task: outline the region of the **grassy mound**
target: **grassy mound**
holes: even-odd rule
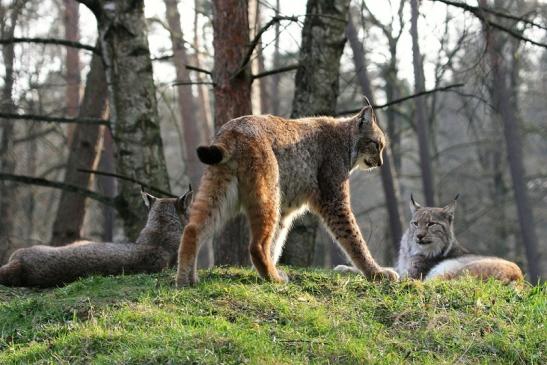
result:
[[[547,364],[547,286],[506,286],[494,281],[485,283],[469,279],[459,281],[425,283],[410,281],[395,283],[372,283],[359,276],[316,270],[287,270],[292,280],[289,285],[277,285],[261,282],[251,269],[220,268],[201,272],[201,283],[193,289],[175,290],[172,285],[173,272],[158,274],[85,279],[62,288],[41,291],[0,287],[0,363],[106,363],[292,364],[307,363],[338,364],[377,363],[524,363]]]

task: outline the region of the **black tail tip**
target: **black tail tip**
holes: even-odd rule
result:
[[[223,154],[222,149],[217,146],[214,145],[210,146],[199,146],[197,149],[197,155],[201,162],[212,165],[217,164],[221,162],[223,158]]]

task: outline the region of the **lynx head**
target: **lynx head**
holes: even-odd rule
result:
[[[372,107],[369,102],[369,105],[364,107],[353,119],[354,124],[353,129],[353,134],[354,140],[352,154],[352,164],[362,169],[369,169],[381,166],[383,162],[382,154],[386,143],[386,139],[384,134],[378,123]]]
[[[442,208],[432,207],[423,207],[415,201],[411,194],[410,208],[412,215],[407,237],[410,250],[412,255],[423,255],[429,257],[434,257],[448,252],[455,240],[453,229],[454,215],[458,194],[451,203]]]
[[[189,191],[177,198],[158,198],[146,192],[141,191],[141,195],[148,210],[148,218],[145,226],[137,239],[137,243],[143,243],[150,244],[150,236],[161,234],[166,236],[171,235],[181,235],[184,228],[188,222],[188,217],[189,207],[192,201],[193,195],[191,187],[189,187]]]

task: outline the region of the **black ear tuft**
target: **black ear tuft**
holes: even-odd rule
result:
[[[193,192],[190,186],[190,190],[181,196],[177,198],[176,203],[176,208],[179,213],[183,215],[187,215],[188,209],[193,199]]]
[[[422,207],[421,206],[421,205],[415,201],[415,200],[412,193],[411,192],[410,201],[411,199],[410,205],[411,213],[413,214]]]
[[[141,195],[146,206],[148,210],[150,210],[157,199],[156,197],[144,191],[143,187],[141,185]]]

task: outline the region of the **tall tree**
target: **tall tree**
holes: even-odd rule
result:
[[[100,136],[102,130],[99,125],[85,124],[76,124],[71,139],[64,183],[79,186],[83,188],[88,188],[93,177],[89,174],[78,171],[78,169],[92,169],[98,157]],[[61,196],[53,226],[51,244],[57,246],[65,244],[80,239],[80,235],[85,216],[86,200],[85,196],[63,190]],[[105,73],[100,55],[94,54],[92,58],[90,70],[87,77],[85,89],[79,116],[91,118],[103,118],[105,113],[107,101],[107,87]]]
[[[15,202],[13,185],[5,181],[0,181],[0,215],[2,222],[0,225],[0,263],[4,262],[7,257],[5,257],[9,250],[10,235],[13,224]],[[14,63],[15,57],[14,44],[7,44],[2,47],[2,52],[4,72],[4,81],[1,93],[0,107],[3,112],[12,113],[16,112],[16,106],[13,97],[14,75]],[[13,123],[3,123],[1,127],[0,152],[0,171],[7,173],[14,173],[16,165],[16,160],[13,153],[14,137],[15,132]],[[17,21],[24,7],[25,1],[21,0],[13,1],[9,7],[0,2],[0,35],[2,39],[8,39],[13,38]]]
[[[198,186],[203,168],[203,164],[199,160],[196,153],[196,149],[203,141],[202,131],[205,126],[203,120],[197,120],[196,115],[196,104],[193,97],[191,85],[180,85],[177,90],[178,102],[182,125],[184,139],[183,143],[185,147],[187,164],[187,173],[193,186]],[[189,81],[189,74],[185,66],[189,64],[185,47],[180,18],[180,14],[177,5],[179,0],[164,0],[166,9],[166,16],[169,28],[173,52],[173,61],[178,81]]]
[[[429,145],[430,141],[429,136],[429,127],[426,118],[426,104],[424,96],[415,98],[415,123],[418,140],[419,156],[420,166],[422,174],[422,182],[426,206],[434,206],[434,188],[432,168],[430,154]],[[415,93],[417,93],[425,91],[425,81],[422,56],[420,50],[418,29],[419,7],[418,0],[411,0],[411,30],[414,74],[415,88]]]
[[[399,190],[395,172],[392,165],[392,158],[389,144],[384,150],[384,163],[380,169],[389,221],[389,231],[394,253],[398,252],[399,244],[402,234],[402,227],[401,216],[399,208]],[[364,47],[358,38],[357,31],[350,13],[347,30],[347,36],[352,49],[355,68],[362,93],[368,97],[373,105],[375,103],[370,80],[367,69]]]
[[[66,109],[66,115],[70,117],[75,117],[78,113],[80,98],[80,64],[79,49],[71,47],[66,47],[65,65],[66,73],[65,103]],[[63,0],[64,6],[64,21],[65,39],[71,41],[76,42],[80,42],[79,17],[79,3],[73,0]]]
[[[515,93],[511,90],[510,79],[506,76],[511,74],[505,50],[507,44],[500,33],[493,32],[485,26],[486,47],[492,75],[490,91],[495,111],[502,124],[506,148],[506,153],[513,185],[513,189],[522,239],[525,250],[528,268],[528,273],[532,282],[537,282],[541,277],[541,271],[539,263],[538,241],[536,235],[534,217],[528,195],[526,183],[526,173],[523,161],[523,146],[522,135],[520,131],[517,105]],[[481,6],[487,6],[487,0],[481,0]],[[502,7],[503,2],[496,1],[495,5]]]
[[[295,92],[291,117],[295,118],[304,116],[317,115],[335,115],[338,92],[340,60],[346,41],[345,31],[349,12],[349,0],[307,0],[306,15],[302,32],[302,41],[299,58],[299,65],[295,78]],[[318,224],[317,219],[310,214],[307,214],[295,223],[288,237],[282,260],[286,264],[302,266],[310,266],[313,261]]]
[[[281,77],[281,73],[277,73],[271,76],[271,93],[270,97],[271,109],[271,113],[275,115],[280,115],[280,101],[279,86]],[[274,51],[273,56],[272,69],[278,69],[280,66],[280,49],[279,45],[280,39],[280,24],[276,22],[275,27]],[[280,1],[276,0],[275,13],[276,16],[279,16],[280,12]]]
[[[165,191],[169,191],[169,182],[162,143],[154,82],[148,42],[143,0],[119,0],[114,2],[106,0],[78,0],[87,6],[96,16],[109,93],[109,103],[112,126],[114,133],[116,170],[118,174],[131,177]],[[141,201],[140,187],[129,181],[121,180],[118,185],[119,189],[118,202],[124,224],[125,232],[129,239],[135,239],[145,223],[146,213]]]
[[[198,118],[204,125],[203,135],[206,142],[210,141],[213,129],[214,128],[211,114],[209,92],[208,85],[202,84],[197,84],[199,103],[198,114]],[[199,0],[195,0],[194,5],[194,37],[193,42],[194,52],[194,56],[193,60],[196,67],[201,68],[203,64],[201,52],[201,41],[200,39],[202,36],[199,30]],[[203,82],[201,73],[197,73],[197,82]]]
[[[252,114],[251,97],[251,75],[249,62],[242,64],[249,44],[248,2],[244,0],[213,0],[214,58],[214,66],[213,73],[215,104],[215,129],[219,129],[223,124],[236,117]],[[219,264],[240,265],[248,265],[250,261],[248,251],[247,229],[243,217],[239,217],[227,223],[226,227],[215,241],[215,263]]]

